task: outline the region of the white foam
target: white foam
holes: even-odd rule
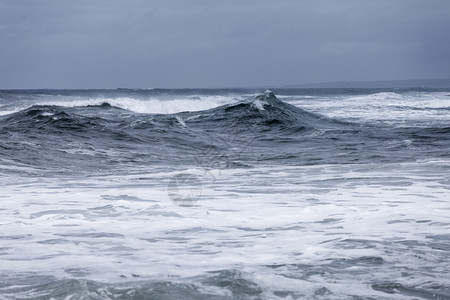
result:
[[[297,97],[293,96],[285,100],[292,104],[304,109],[325,115],[329,117],[344,120],[358,122],[373,122],[378,123],[382,122],[402,126],[438,126],[443,123],[447,125],[450,121],[450,98],[447,93],[439,92],[418,92],[402,93],[385,92],[366,95],[347,96],[345,95],[335,95],[320,97],[316,97],[312,99],[302,96]]]
[[[106,102],[114,106],[139,113],[150,113],[169,114],[187,111],[198,111],[210,109],[219,106],[231,103],[236,102],[236,99],[229,97],[213,96],[206,97],[193,97],[189,99],[176,99],[162,100],[154,98],[152,99],[142,100],[130,98],[104,99],[95,99],[96,105]]]
[[[378,243],[409,240],[426,242],[426,236],[448,234],[449,215],[447,202],[448,186],[439,182],[446,170],[439,167],[442,162],[431,161],[426,164],[418,163],[384,165],[334,165],[223,170],[217,179],[199,170],[185,170],[198,174],[202,182],[202,196],[195,207],[180,207],[171,202],[166,191],[170,173],[70,179],[23,179],[19,182],[10,181],[2,186],[2,208],[0,212],[1,239],[3,250],[0,272],[7,274],[30,272],[67,277],[66,269],[81,268],[86,270],[86,278],[104,281],[118,281],[122,275],[132,278],[131,274],[138,274],[140,279],[155,279],[194,276],[210,271],[237,268],[244,272],[260,274],[252,280],[271,288],[267,281],[281,271],[271,271],[266,265],[289,264],[323,265],[338,259],[352,259],[362,257],[381,257],[388,261],[400,261],[411,270],[438,267],[432,256],[418,265],[413,256],[410,261],[405,261],[404,253],[393,247],[389,253],[383,247],[341,248],[338,243],[350,239],[372,240]],[[391,275],[397,271],[379,267],[365,277],[332,278],[342,285],[353,285],[358,282]],[[338,294],[338,288],[318,275],[328,289]]]
[[[0,115],[5,115],[17,112],[28,108],[34,105],[43,105],[67,107],[80,107],[98,105],[105,103],[137,113],[171,114],[186,111],[201,111],[227,104],[234,103],[243,99],[230,96],[191,96],[180,98],[170,98],[166,99],[158,98],[138,99],[129,97],[111,98],[105,98],[101,97],[84,99],[79,97],[55,97],[55,99],[34,101],[26,101],[11,105],[0,107]]]
[[[12,114],[28,108],[32,106],[32,104],[18,103],[17,105],[11,106],[12,105],[6,106],[1,106],[0,109],[0,116],[2,116]]]
[[[267,105],[267,102],[266,101],[262,101],[258,99],[257,99],[253,101],[252,102],[252,106],[256,108],[261,111],[265,110],[264,107],[264,105]]]

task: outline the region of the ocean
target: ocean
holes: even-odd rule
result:
[[[450,89],[343,89],[159,89],[71,90],[0,90],[0,299],[450,299]]]

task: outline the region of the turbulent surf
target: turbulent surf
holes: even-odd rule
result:
[[[199,90],[119,89],[115,90],[0,90],[0,258],[0,297],[17,299],[296,299],[307,298],[450,299],[450,287],[444,273],[450,266],[448,197],[450,185],[450,90],[402,89],[277,89],[263,92],[250,89]]]

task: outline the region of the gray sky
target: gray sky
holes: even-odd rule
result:
[[[0,88],[105,88],[128,87],[219,87],[268,86],[330,81],[436,78],[450,78],[450,0],[192,0],[0,0]]]

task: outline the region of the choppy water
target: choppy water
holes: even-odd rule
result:
[[[378,299],[450,299],[450,204],[450,90],[405,89],[401,90],[326,89],[298,90],[287,89],[264,93],[254,90],[121,90],[52,90],[0,91],[0,298],[9,299]]]

